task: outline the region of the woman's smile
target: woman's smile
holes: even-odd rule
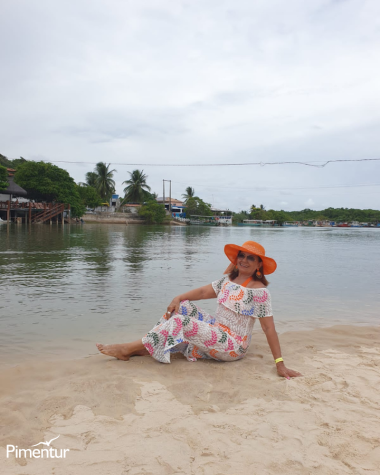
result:
[[[253,274],[257,267],[256,256],[246,253],[240,251],[237,257],[237,267],[241,269],[244,273],[248,273]]]

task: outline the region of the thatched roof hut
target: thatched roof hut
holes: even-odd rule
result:
[[[25,190],[14,182],[14,180],[13,176],[8,176],[8,181],[9,185],[8,186],[5,190],[1,191],[1,194],[6,194],[14,196],[23,197],[27,196],[27,191]]]

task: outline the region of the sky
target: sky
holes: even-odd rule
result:
[[[179,199],[189,185],[197,195],[217,208],[238,211],[262,204],[268,209],[300,210],[336,207],[380,209],[380,161],[335,162],[320,166],[330,160],[355,160],[380,158],[380,2],[376,0],[224,0],[53,0],[2,0],[0,6],[0,153],[8,157],[49,161],[67,170],[76,182],[82,182],[98,161],[109,163],[115,170],[116,192],[123,195],[123,183],[134,169],[144,170],[152,190],[162,196],[163,179],[172,181],[172,196]],[[280,164],[289,161],[319,165]],[[242,166],[237,163],[261,163]],[[175,166],[189,164],[204,166]]]

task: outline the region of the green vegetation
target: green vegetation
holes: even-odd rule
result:
[[[166,214],[164,205],[158,203],[154,200],[150,200],[139,209],[138,214],[142,217],[147,220],[148,223],[160,224],[164,221]]]
[[[211,210],[211,205],[207,203],[204,202],[201,198],[197,197],[189,197],[186,202],[186,206],[185,211],[187,219],[188,218],[193,215],[204,216],[212,216],[213,214]]]
[[[18,165],[15,177],[15,182],[25,189],[28,193],[29,198],[37,200],[52,201],[63,203],[69,203],[71,206],[71,213],[74,217],[84,215],[85,207],[83,204],[78,191],[78,187],[67,171],[62,169],[57,166],[50,163],[29,161],[26,161]]]
[[[102,202],[102,200],[99,194],[96,189],[92,186],[85,185],[83,184],[78,184],[78,188],[77,189],[83,205],[86,207],[90,208],[94,208],[100,206]]]
[[[96,174],[95,187],[103,201],[108,201],[111,197],[115,190],[115,183],[113,179],[113,172],[116,172],[116,170],[109,170],[110,165],[103,162],[98,162],[95,167],[94,173]]]
[[[184,199],[184,204],[186,204],[188,199],[194,197],[195,197],[195,192],[194,188],[190,187],[187,187],[185,191],[185,194],[182,194],[182,198]]]
[[[129,180],[124,181],[123,184],[128,185],[123,190],[125,195],[122,203],[142,203],[153,197],[150,193],[151,188],[147,185],[146,181],[148,177],[144,174],[142,169],[141,171],[136,169],[131,172],[128,172],[130,176]]]
[[[8,168],[16,169],[19,164],[26,162],[26,158],[25,160],[22,156],[18,159],[10,160],[6,157],[4,155],[0,154],[0,165],[5,167]]]
[[[340,222],[346,222],[355,221],[373,223],[380,222],[380,211],[369,209],[363,210],[359,209],[337,208],[329,208],[319,211],[315,211],[308,209],[300,211],[294,211],[287,213],[289,216],[289,220],[293,220],[297,221],[304,220],[322,220],[326,219],[331,221]]]
[[[8,183],[7,179],[8,175],[7,168],[3,166],[0,165],[0,192],[8,187]]]
[[[249,219],[249,215],[248,211],[246,211],[242,210],[242,211],[235,213],[236,212],[232,212],[232,220],[233,224],[237,224],[244,221],[244,220]]]
[[[286,221],[304,221],[315,220],[320,221],[325,220],[337,222],[348,222],[355,221],[373,223],[380,222],[380,211],[370,209],[366,210],[342,208],[328,208],[320,211],[316,211],[309,209],[305,209],[301,211],[294,211],[288,212],[284,211],[266,210],[262,204],[258,209],[253,205],[249,211],[243,211],[233,214],[233,223],[236,224],[246,219],[271,220],[276,220],[279,225],[283,224]]]
[[[96,188],[97,181],[98,175],[96,172],[87,172],[86,175],[86,184],[91,187]]]

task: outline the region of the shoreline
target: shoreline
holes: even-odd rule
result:
[[[122,213],[111,213],[107,215],[87,214],[83,215],[82,218],[84,220],[84,224],[88,223],[89,224],[125,224],[123,225],[135,224],[148,225],[147,220],[137,217],[129,216]],[[171,220],[161,223],[161,225],[187,226],[186,224],[178,221]],[[70,224],[82,224],[73,222],[75,223]]]
[[[178,355],[170,365],[161,364],[149,357],[135,357],[126,363],[100,354],[73,360],[27,361],[17,366],[0,369],[0,418],[3,422],[0,439],[0,456],[7,475],[19,474],[32,475],[54,471],[55,475],[96,473],[130,474],[153,473],[158,474],[181,473],[227,474],[246,473],[284,474],[305,473],[357,473],[376,474],[380,461],[379,435],[380,417],[380,327],[340,325],[333,327],[282,333],[281,340],[285,364],[301,372],[303,377],[288,381],[278,377],[264,335],[257,332],[245,359],[232,363],[221,363],[206,359],[192,364]],[[25,449],[43,440],[49,440],[60,435],[51,445],[58,449],[71,449],[64,461],[6,458],[5,447],[9,443]]]

